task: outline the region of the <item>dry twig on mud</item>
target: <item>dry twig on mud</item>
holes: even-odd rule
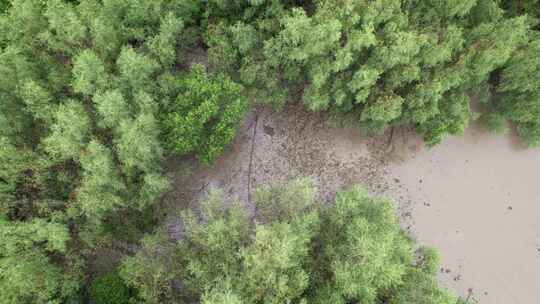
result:
[[[256,137],[258,121],[259,119],[259,112],[258,109],[255,115],[253,130],[251,142],[250,154],[250,158],[248,168],[248,175],[247,173],[248,180],[247,184],[248,194],[248,202],[251,206],[252,201],[251,198],[251,176],[253,159],[254,149]]]

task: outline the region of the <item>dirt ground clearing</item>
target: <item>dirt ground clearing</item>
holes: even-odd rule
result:
[[[195,208],[210,188],[222,188],[228,201],[239,200],[251,208],[249,191],[260,184],[282,182],[301,176],[312,177],[321,190],[320,199],[330,200],[337,190],[354,183],[364,184],[372,193],[394,197],[403,226],[423,244],[436,247],[441,252],[442,260],[440,278],[444,284],[472,302],[491,304],[540,303],[540,188],[537,184],[540,176],[540,150],[519,148],[513,136],[490,135],[473,126],[461,137],[451,137],[432,149],[423,148],[420,140],[409,132],[398,130],[373,138],[362,137],[356,129],[337,129],[329,127],[324,116],[306,112],[299,106],[290,106],[282,112],[275,112],[267,108],[259,108],[248,115],[234,142],[214,166],[205,168],[189,157],[170,161],[170,174],[174,182],[173,189],[165,198],[166,204],[173,210],[180,210],[185,207]],[[170,212],[165,224],[172,238],[181,236],[181,224],[174,212]]]

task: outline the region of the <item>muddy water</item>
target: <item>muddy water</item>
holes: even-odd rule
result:
[[[540,150],[521,148],[513,135],[501,136],[488,134],[473,126],[463,137],[451,137],[432,149],[421,149],[408,159],[390,164],[387,179],[394,183],[392,196],[397,200],[411,200],[415,202],[412,212],[412,233],[421,243],[439,249],[442,259],[440,277],[444,285],[469,299],[469,303],[504,304],[518,304],[540,303]]]

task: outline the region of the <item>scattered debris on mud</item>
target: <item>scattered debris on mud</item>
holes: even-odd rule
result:
[[[394,130],[390,141],[390,133],[372,137],[362,136],[357,128],[334,128],[329,123],[329,118],[326,114],[309,112],[301,105],[290,105],[281,111],[275,111],[268,107],[258,107],[248,114],[233,143],[225,153],[210,167],[205,167],[191,157],[170,160],[168,166],[172,182],[171,191],[165,196],[164,200],[168,210],[179,210],[187,207],[196,209],[197,205],[211,189],[222,189],[228,203],[237,200],[246,203],[246,207],[251,211],[249,191],[260,185],[271,183],[282,183],[297,177],[311,177],[320,191],[318,195],[321,200],[330,201],[337,191],[351,184],[361,184],[374,194],[384,194],[397,185],[390,185],[384,177],[387,173],[385,168],[389,161],[402,158],[404,154],[418,149],[418,145],[405,145],[409,151],[403,152],[403,142],[399,141],[406,136],[402,133],[406,130]],[[173,211],[166,223],[167,228],[173,238],[177,238],[180,232],[178,219]],[[404,200],[399,207],[401,214],[410,214],[409,200]]]

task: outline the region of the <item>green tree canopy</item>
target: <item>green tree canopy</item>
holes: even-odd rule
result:
[[[22,222],[12,222],[0,217],[0,273],[0,288],[2,288],[2,297],[0,297],[0,303],[36,302],[35,303],[54,301],[57,295],[72,291],[69,287],[71,278],[67,274],[75,269],[69,269],[65,272],[51,261],[53,255],[66,253],[68,241],[70,237],[66,226],[61,223],[55,223],[40,219]]]
[[[317,203],[313,183],[307,179],[300,179],[286,185],[260,187],[254,196],[257,211],[254,218],[248,215],[241,203],[224,207],[221,192],[212,192],[207,200],[202,204],[200,212],[186,211],[183,217],[183,235],[176,245],[159,233],[147,238],[141,251],[123,262],[122,275],[131,286],[139,290],[141,300],[146,303],[159,303],[171,298],[204,303],[379,303],[457,303],[457,299],[437,285],[438,256],[431,248],[413,252],[414,244],[399,227],[392,201],[372,197],[359,185],[338,193],[333,205],[327,206]],[[180,283],[181,289],[174,289]]]
[[[290,98],[300,96],[306,106],[315,111],[329,111],[350,117],[366,133],[382,132],[390,125],[407,125],[415,127],[428,144],[437,144],[446,134],[462,134],[473,114],[469,106],[471,97],[491,90],[490,78],[506,65],[515,65],[509,60],[514,52],[526,45],[531,36],[531,19],[519,14],[508,14],[493,0],[438,1],[394,0],[390,1],[342,1],[338,2],[314,1],[309,4],[273,1],[234,6],[241,20],[220,19],[209,26],[207,39],[210,61],[217,69],[224,70],[244,84],[249,95],[263,102],[280,106]],[[531,0],[521,5],[520,11],[533,12]],[[518,1],[506,1],[505,7],[511,6]]]
[[[34,227],[34,233],[17,234],[17,242],[35,243],[37,247],[52,243],[53,236],[62,237],[64,249],[46,250],[36,249],[29,245],[17,251],[0,254],[0,283],[7,296],[2,298],[3,303],[63,303],[78,293],[79,280],[74,276],[69,289],[65,285],[64,272],[76,258],[90,256],[91,248],[113,238],[113,229],[106,228],[112,219],[149,210],[169,186],[163,167],[164,157],[174,151],[166,151],[162,136],[165,131],[159,121],[162,113],[168,111],[175,100],[198,106],[202,97],[188,94],[185,87],[180,91],[172,89],[190,81],[186,51],[200,40],[198,26],[203,3],[199,1],[89,0],[72,1],[58,0],[15,0],[0,2],[0,96],[2,104],[0,108],[0,203],[1,233],[12,234],[7,227]],[[188,149],[179,153],[199,153],[201,158],[209,161],[215,158],[233,138],[236,126],[243,116],[247,103],[241,96],[241,87],[223,76],[214,82],[213,100],[224,112],[215,112],[211,119],[222,118],[214,125],[208,124],[194,133],[176,134],[177,141],[190,141],[192,135],[199,138],[196,149]],[[0,238],[0,248],[19,246],[13,238]],[[175,109],[178,116],[187,116],[192,108]],[[53,226],[59,228],[57,235],[43,236]],[[33,242],[34,236],[44,237]],[[21,261],[14,261],[20,253]],[[124,220],[138,222],[137,218]],[[165,83],[161,79],[173,79]]]

